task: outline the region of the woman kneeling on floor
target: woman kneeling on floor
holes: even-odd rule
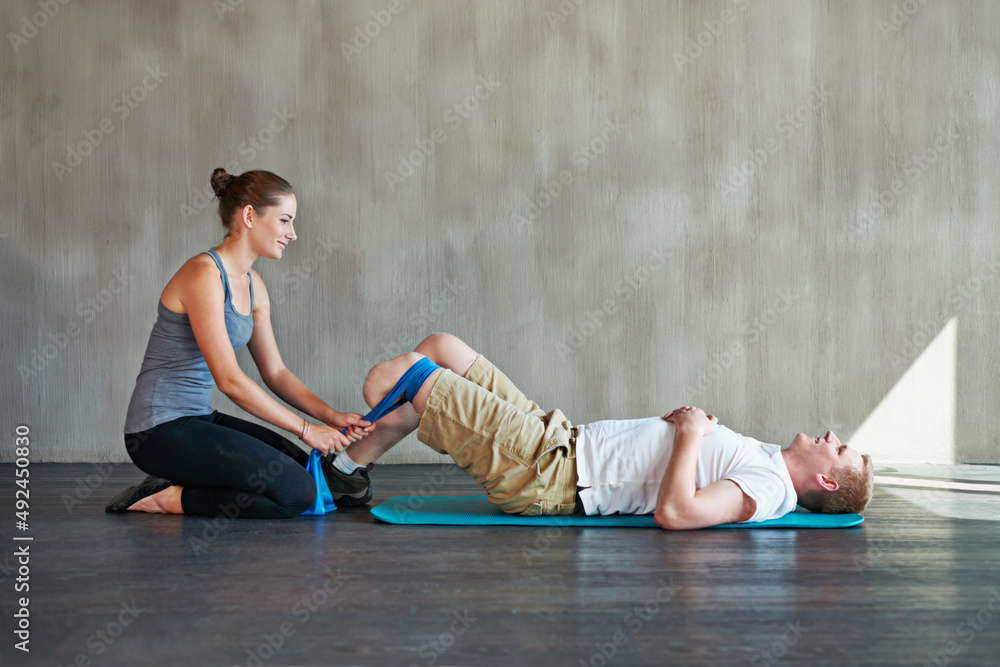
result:
[[[219,201],[219,213],[227,234],[219,246],[189,259],[168,282],[159,299],[158,311],[127,413],[124,438],[131,460],[150,477],[117,495],[106,507],[107,511],[134,511],[219,516],[237,506],[239,518],[294,518],[312,506],[318,489],[305,467],[309,457],[304,450],[273,430],[213,410],[210,405],[216,386],[238,406],[262,420],[297,436],[308,446],[323,453],[323,470],[338,505],[363,504],[370,490],[365,467],[345,476],[330,463],[333,453],[362,438],[374,427],[357,414],[337,412],[308,389],[283,363],[272,330],[268,292],[258,273],[250,268],[259,257],[280,259],[287,245],[296,238],[293,223],[298,202],[286,180],[268,171],[254,170],[235,177],[217,168],[210,179]],[[265,385],[282,400],[320,423],[310,423],[277,401],[241,371],[234,353],[247,345]]]

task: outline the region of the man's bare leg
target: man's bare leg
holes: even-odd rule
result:
[[[415,353],[408,353],[376,365],[369,373],[363,389],[364,398],[369,407],[374,407],[391,389],[406,370],[422,356],[426,356],[439,365],[464,377],[479,354],[455,335],[444,333],[435,333],[424,339],[415,349]],[[347,451],[352,461],[362,466],[375,461],[419,426],[420,415],[430,390],[440,371],[435,371],[422,387],[421,393],[426,389],[426,395],[420,405],[419,413],[414,407],[420,399],[419,393],[413,404],[407,403],[378,421],[375,429],[367,436],[358,442],[350,445]]]
[[[476,351],[456,336],[446,333],[436,333],[427,337],[415,348],[415,352],[427,357],[443,368],[446,368],[464,377],[479,355]]]

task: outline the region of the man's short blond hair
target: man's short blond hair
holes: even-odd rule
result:
[[[872,497],[874,485],[873,464],[869,455],[862,455],[863,470],[859,471],[850,466],[834,467],[831,471],[831,476],[838,482],[838,488],[834,491],[817,491],[807,494],[800,500],[800,504],[811,511],[834,514],[859,513],[865,509]]]

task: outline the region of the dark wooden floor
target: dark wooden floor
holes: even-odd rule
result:
[[[3,665],[541,665],[735,665],[810,664],[998,665],[1000,654],[1000,520],[957,519],[936,515],[888,492],[878,492],[862,527],[840,531],[728,530],[675,533],[644,529],[406,527],[375,524],[366,510],[339,511],[327,517],[276,521],[233,521],[174,516],[103,513],[103,502],[120,488],[143,477],[132,465],[32,464],[30,530],[14,531],[14,465],[0,465],[1,526],[0,577],[4,623],[0,649]],[[374,469],[375,504],[391,495],[476,493],[480,489],[451,466],[384,466]],[[14,650],[17,567],[13,534],[30,535],[30,656]],[[983,495],[951,492],[954,503],[980,503]]]

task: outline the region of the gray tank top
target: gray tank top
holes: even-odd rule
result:
[[[151,332],[141,367],[129,405],[124,430],[125,434],[136,433],[183,416],[212,414],[211,405],[215,383],[203,355],[196,342],[188,315],[175,313],[158,301],[158,315]],[[234,350],[238,350],[245,346],[251,337],[253,326],[252,310],[253,302],[252,279],[250,285],[251,314],[244,316],[236,311],[232,301],[232,293],[225,268],[216,252],[212,250],[203,253],[211,256],[221,272],[225,302],[224,310],[226,327]]]

